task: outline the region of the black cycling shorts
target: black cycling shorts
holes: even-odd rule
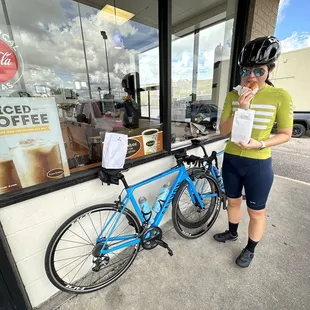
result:
[[[244,186],[245,191],[247,206],[254,210],[260,210],[264,209],[273,183],[274,177],[271,158],[265,159],[253,159],[229,154],[225,153],[223,163],[223,180],[226,194],[228,198],[240,198],[242,195],[242,190]]]

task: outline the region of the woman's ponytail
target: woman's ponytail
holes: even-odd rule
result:
[[[273,83],[269,80],[269,74],[265,82],[269,85],[273,87],[275,87]]]
[[[269,85],[273,87],[275,87],[273,83],[269,80],[269,73],[268,74],[267,78],[265,82]],[[268,65],[267,66],[270,73],[271,69],[272,71],[275,67],[275,64],[273,63]]]

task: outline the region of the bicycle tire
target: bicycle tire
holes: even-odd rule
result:
[[[118,212],[122,209],[115,204],[98,204],[100,205],[95,205],[82,210],[73,215],[60,226],[51,239],[48,245],[45,256],[45,270],[48,278],[53,285],[62,291],[69,293],[82,294],[93,292],[111,284],[124,274],[132,264],[138,253],[140,248],[140,243],[135,244],[133,253],[129,260],[113,277],[98,284],[92,285],[88,288],[84,286],[79,286],[73,283],[69,283],[60,278],[55,267],[55,262],[53,262],[57,246],[61,240],[61,237],[71,228],[72,224],[87,216],[88,214],[101,211],[107,211]],[[133,212],[126,208],[123,213],[128,222],[129,226],[132,226],[137,235],[141,232],[142,229],[139,220]],[[78,247],[83,247],[80,244]],[[128,249],[129,247],[124,248]],[[100,218],[101,220],[101,213]]]
[[[221,193],[218,186],[217,182],[210,175],[203,174],[210,184],[212,184],[213,192],[216,193],[215,203],[211,204],[207,210],[205,215],[197,222],[189,222],[182,214],[179,207],[181,197],[183,193],[189,185],[187,181],[183,181],[180,186],[174,198],[172,206],[172,219],[173,225],[178,234],[183,237],[188,239],[192,239],[197,238],[203,235],[212,227],[216,220],[220,211],[221,203]],[[193,173],[198,174],[201,176],[203,172],[197,170]]]
[[[177,209],[177,214],[179,223],[184,226],[188,228],[197,228],[206,223],[212,214],[216,204],[216,197],[212,197],[209,203],[204,200],[203,201],[206,211],[203,211],[204,214],[203,217],[196,221],[191,220],[189,215],[185,216],[181,211],[178,204],[176,207]],[[217,185],[212,177],[208,175],[206,171],[200,168],[195,168],[188,171],[188,173],[194,183],[197,180],[203,180],[210,185],[210,189],[207,193],[219,195],[219,190]],[[197,203],[196,206],[192,205],[194,210],[190,213],[196,215],[202,212],[200,208]],[[196,185],[197,192],[201,194],[202,188]],[[177,192],[174,199],[177,199],[178,195]]]

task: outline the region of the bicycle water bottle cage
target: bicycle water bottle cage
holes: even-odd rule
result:
[[[112,184],[119,185],[119,180],[123,178],[124,177],[122,173],[120,172],[122,171],[129,170],[127,169],[109,169],[101,168],[101,170],[99,172],[99,179],[103,182],[101,183],[105,183],[109,185]]]

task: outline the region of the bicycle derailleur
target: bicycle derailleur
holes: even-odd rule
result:
[[[162,230],[158,227],[150,227],[145,229],[142,233],[141,238],[141,242],[142,246],[145,250],[149,250],[153,249],[159,245],[160,246],[167,249],[170,256],[173,256],[173,252],[166,242],[165,243],[162,239]]]
[[[105,255],[101,256],[100,253],[103,245],[105,241],[104,241],[97,243],[94,247],[92,253],[93,257],[93,261],[92,261],[94,265],[92,268],[92,271],[96,272],[100,271],[100,270],[102,266],[106,266],[108,265],[110,261],[110,257],[107,255]],[[107,244],[104,249],[108,249],[108,248]]]

